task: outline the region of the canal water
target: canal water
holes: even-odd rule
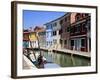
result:
[[[47,62],[52,63],[54,63],[60,66],[61,67],[68,67],[81,66],[90,66],[91,64],[90,60],[91,59],[87,58],[81,56],[77,56],[73,55],[72,58],[70,54],[58,53],[54,52],[42,51],[41,51],[42,55],[46,58]],[[39,54],[41,52],[36,50],[35,53],[35,54]]]

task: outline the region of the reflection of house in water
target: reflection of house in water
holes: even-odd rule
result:
[[[71,45],[71,49],[74,49],[80,51],[90,51],[91,45],[90,29],[90,14],[88,13],[75,13],[77,14],[73,16],[75,17],[71,18],[75,20],[72,24],[71,22],[70,35]]]

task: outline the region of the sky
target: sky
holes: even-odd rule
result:
[[[24,29],[29,29],[31,27],[40,26],[44,26],[42,25],[48,22],[56,19],[64,15],[66,13],[64,12],[60,12],[46,11],[41,11],[27,10],[23,10],[23,23]]]

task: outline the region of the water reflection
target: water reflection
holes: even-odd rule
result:
[[[73,56],[73,61],[72,61],[71,55],[67,54],[59,53],[49,52],[45,51],[41,51],[43,56],[47,59],[48,62],[52,62],[57,64],[62,67],[66,67],[77,66],[90,66],[90,59],[78,56]],[[40,53],[38,51],[35,52]],[[74,61],[75,64],[73,64],[73,62]]]

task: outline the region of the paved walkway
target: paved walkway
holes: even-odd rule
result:
[[[66,49],[53,49],[56,51],[67,53],[69,53],[82,56],[88,57],[92,57],[91,56],[90,52],[85,52],[72,50]]]
[[[33,69],[37,67],[24,55],[23,56],[23,69]]]
[[[91,52],[85,52],[72,50],[66,49],[51,49],[58,52],[63,52],[67,54],[71,54],[78,55],[86,57],[91,57]],[[49,50],[47,48],[43,48],[43,47],[40,49]]]

